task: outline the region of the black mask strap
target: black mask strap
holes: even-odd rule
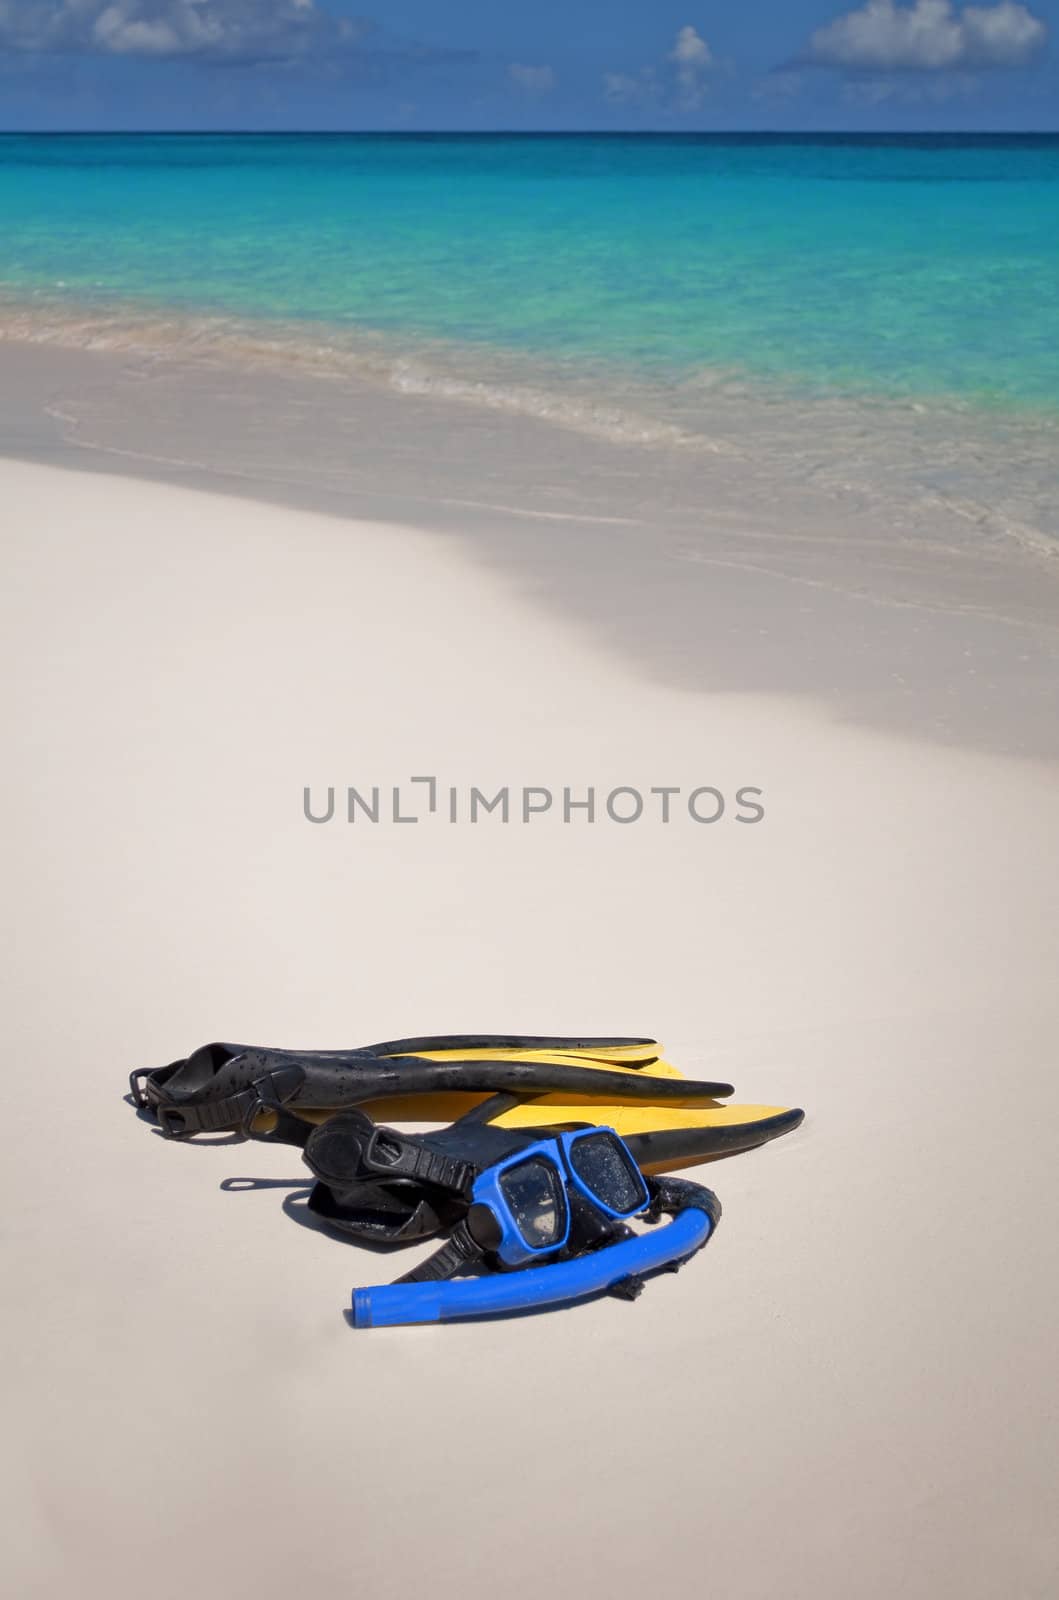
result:
[[[400,1283],[415,1283],[451,1279],[469,1268],[475,1267],[482,1261],[484,1254],[482,1247],[474,1240],[465,1222],[459,1222],[443,1245],[424,1261],[396,1281]]]

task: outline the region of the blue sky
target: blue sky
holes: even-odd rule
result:
[[[1059,129],[1059,0],[852,0],[741,0],[740,5],[662,0],[535,0],[530,7],[496,0],[375,0],[322,0],[0,0],[0,126],[11,128],[590,129]]]

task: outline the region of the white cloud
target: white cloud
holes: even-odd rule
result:
[[[692,25],[688,25],[681,28],[678,33],[669,58],[683,67],[700,70],[711,65],[712,56],[709,46]]]
[[[686,111],[694,109],[701,101],[704,95],[703,76],[712,65],[712,56],[709,46],[692,25],[686,25],[680,29],[668,58],[676,66],[677,80],[677,97],[679,108]]]
[[[522,89],[531,95],[542,95],[550,92],[556,87],[557,77],[553,67],[546,65],[535,66],[512,62],[508,69],[509,77]]]
[[[715,65],[709,45],[693,26],[686,25],[679,29],[662,67],[648,66],[635,73],[608,72],[603,75],[604,95],[611,103],[633,105],[653,104],[684,112],[693,111],[704,98],[706,77]]]
[[[1048,31],[1046,24],[1031,13],[1027,7],[1009,0],[992,6],[967,6],[962,15],[969,46],[968,61],[976,65],[1005,66],[1022,65],[1044,47]]]
[[[604,95],[607,100],[616,104],[642,105],[658,98],[659,88],[655,68],[647,67],[635,74],[609,72],[604,74]]]
[[[0,0],[0,46],[27,52],[73,52],[140,57],[196,57],[235,61],[288,59],[314,51],[345,47],[356,42],[367,29],[365,23],[350,27],[320,10],[312,0]]]
[[[804,58],[811,63],[862,71],[943,71],[961,68],[986,68],[1024,65],[1040,51],[1047,37],[1047,26],[1018,0],[1000,0],[994,5],[968,5],[959,11],[950,0],[916,0],[910,5],[901,5],[892,0],[867,0],[866,4],[817,30],[811,37]]]
[[[231,65],[341,59],[375,70],[384,66],[473,59],[474,52],[430,49],[381,34],[369,19],[334,16],[313,0],[0,0],[0,50],[34,53],[74,53],[141,58],[202,60]]]

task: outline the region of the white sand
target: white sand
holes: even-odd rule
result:
[[[733,1597],[1032,1597],[1055,1593],[1056,782],[1052,770],[862,733],[800,703],[658,688],[445,539],[104,477],[2,464],[6,681],[14,700],[3,808],[13,879],[6,1004],[4,1271],[8,1317],[6,1432],[17,1448],[5,1501],[11,1594],[286,1599],[295,1593],[464,1596],[707,1594]],[[726,1215],[707,1254],[639,1300],[500,1324],[356,1333],[341,1318],[353,1284],[389,1279],[395,1265],[298,1226],[280,1209],[286,1189],[221,1192],[227,1176],[301,1177],[298,1156],[282,1149],[165,1144],[121,1102],[125,1076],[217,1038],[337,1047],[404,1032],[491,1029],[659,1033],[685,1071],[734,1078],[738,1099],[804,1105],[804,1129],[768,1149],[708,1168]],[[427,772],[455,785],[760,785],[768,811],[760,826],[581,823],[313,827],[301,817],[302,785],[390,785]]]

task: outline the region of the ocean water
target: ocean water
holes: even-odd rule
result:
[[[801,479],[903,495],[915,505],[956,505],[964,521],[1047,546],[1059,530],[1059,136],[43,136],[0,136],[0,334],[160,353],[201,354],[373,376],[396,388],[536,414],[613,437],[739,454],[748,443]]]
[[[0,140],[0,281],[8,292],[327,325],[607,363],[667,381],[717,371],[840,389],[1059,409],[1059,138],[897,138],[234,136],[8,136]]]

